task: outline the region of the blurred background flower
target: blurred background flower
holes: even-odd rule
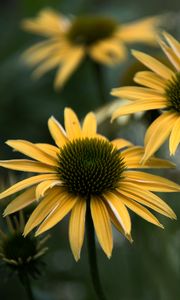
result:
[[[34,77],[38,78],[50,70],[58,67],[54,84],[56,89],[61,88],[83,60],[87,58],[98,63],[111,66],[116,65],[127,58],[127,52],[125,44],[132,43],[141,42],[152,45],[156,45],[156,36],[159,30],[158,26],[162,23],[163,17],[151,17],[125,24],[120,24],[112,18],[99,15],[89,15],[75,16],[71,19],[64,16],[59,12],[49,8],[46,8],[39,12],[36,18],[22,20],[22,26],[25,30],[47,38],[31,47],[23,54],[23,58],[28,65],[37,66],[33,73]]]

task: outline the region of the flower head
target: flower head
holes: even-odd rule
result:
[[[44,245],[48,237],[47,235],[44,239],[35,238],[31,235],[25,236],[24,238],[22,234],[24,229],[25,222],[23,212],[19,212],[19,216],[14,216],[12,217],[6,216],[6,219],[8,230],[4,232],[4,231],[0,230],[0,258],[1,262],[8,270],[17,274],[22,282],[25,276],[30,276],[36,279],[40,275],[40,271],[43,264],[42,257],[46,252],[48,248]]]
[[[106,17],[96,16],[82,16],[76,17],[72,20],[66,18],[66,17],[51,9],[43,9],[36,18],[24,20],[22,24],[24,29],[28,31],[42,36],[46,38],[46,40],[38,43],[26,51],[24,55],[24,58],[27,63],[33,66],[37,66],[34,72],[35,77],[39,77],[51,69],[58,67],[57,74],[55,80],[55,87],[58,88],[62,86],[72,73],[78,66],[85,56],[90,56],[93,60],[106,65],[114,65],[125,59],[127,55],[125,44],[135,42],[143,42],[153,44],[155,41],[154,35],[155,35],[157,26],[160,22],[160,17],[151,17],[138,21],[123,25],[120,25],[112,19]]]
[[[174,155],[180,141],[180,43],[167,33],[163,33],[165,41],[161,40],[159,41],[162,49],[172,64],[172,68],[171,69],[154,58],[144,53],[137,51],[132,52],[137,59],[150,69],[150,71],[143,71],[135,74],[134,81],[144,86],[145,87],[125,87],[114,89],[112,92],[113,95],[135,101],[132,103],[120,108],[113,113],[113,119],[120,116],[134,113],[138,111],[145,111],[155,109],[162,109],[162,114],[151,124],[146,133],[144,142],[145,144],[145,153],[143,159],[143,161],[147,160],[150,156],[154,154],[170,135],[169,144],[170,155]]]
[[[83,244],[85,228],[86,211],[89,206],[96,234],[100,244],[107,256],[111,256],[113,244],[111,221],[124,236],[131,240],[131,221],[127,207],[146,220],[158,226],[163,227],[157,219],[144,205],[170,218],[175,218],[175,214],[166,203],[152,192],[157,191],[163,191],[172,192],[180,190],[179,185],[161,177],[138,171],[134,171],[131,169],[150,168],[168,168],[174,165],[168,161],[153,157],[142,166],[140,162],[145,151],[142,147],[132,145],[128,140],[120,139],[110,141],[96,132],[96,119],[93,113],[87,114],[81,127],[76,115],[71,109],[65,108],[65,131],[54,117],[49,118],[48,124],[50,132],[57,146],[46,144],[35,144],[22,140],[10,140],[6,143],[17,151],[28,156],[34,160],[23,159],[0,161],[1,166],[11,169],[41,173],[19,182],[9,188],[0,194],[0,199],[20,191],[25,190],[10,203],[5,211],[5,215],[10,214],[23,208],[38,200],[38,204],[26,224],[24,232],[25,237],[33,229],[38,226],[36,236],[42,233],[59,223],[70,211],[69,232],[69,238],[72,251],[76,260],[80,259],[80,252]]]

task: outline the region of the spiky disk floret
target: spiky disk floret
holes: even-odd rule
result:
[[[84,196],[97,195],[104,193],[104,192],[112,190],[118,187],[123,172],[125,168],[122,158],[117,150],[113,148],[113,145],[106,141],[95,138],[86,138],[84,139],[78,139],[67,144],[62,148],[59,157],[59,172],[60,178],[70,193],[77,194]]]

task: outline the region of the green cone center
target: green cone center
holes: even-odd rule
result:
[[[58,172],[64,186],[67,188],[68,192],[72,193],[75,195],[79,195],[87,197],[91,195],[99,195],[107,191],[113,190],[118,187],[124,170],[125,166],[123,159],[117,149],[114,149],[112,144],[108,141],[102,140],[95,138],[84,138],[82,139],[77,139],[73,141],[68,143],[60,150],[59,161],[59,165]]]
[[[91,45],[101,40],[111,37],[115,31],[117,29],[118,25],[115,21],[105,17],[104,17],[82,16],[84,17],[79,17],[74,20],[67,34],[68,39],[72,42],[76,44]]]
[[[170,108],[180,113],[180,72],[175,75],[175,76],[168,84],[166,90],[166,95],[168,99]]]

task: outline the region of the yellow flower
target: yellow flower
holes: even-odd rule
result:
[[[161,199],[152,192],[176,192],[180,190],[179,185],[162,177],[143,172],[131,170],[135,168],[168,168],[174,166],[171,162],[153,157],[143,166],[139,163],[144,153],[143,147],[135,146],[123,139],[116,139],[110,142],[104,137],[96,133],[96,119],[93,113],[88,113],[81,127],[76,114],[69,108],[65,108],[65,131],[55,118],[51,117],[48,122],[50,132],[57,146],[46,144],[36,144],[23,140],[10,140],[5,142],[14,149],[28,156],[34,160],[21,159],[0,161],[0,165],[6,168],[22,171],[41,173],[19,182],[9,188],[0,194],[0,199],[9,196],[22,190],[27,189],[15,198],[6,208],[5,215],[15,212],[36,201],[38,205],[31,215],[25,227],[24,233],[25,237],[33,229],[38,226],[36,236],[46,231],[59,222],[71,211],[69,226],[69,238],[72,251],[76,260],[80,259],[80,253],[84,238],[86,211],[90,211],[97,237],[102,248],[109,258],[111,255],[113,244],[111,221],[122,234],[131,240],[131,221],[127,207],[146,220],[158,226],[163,227],[157,219],[144,205],[174,220],[175,215],[171,208]]]
[[[134,102],[118,109],[113,114],[113,120],[117,117],[142,111],[145,111],[155,109],[159,109],[163,110],[162,114],[150,125],[145,135],[144,143],[145,145],[145,153],[143,159],[144,162],[159,149],[159,148],[170,135],[169,144],[169,150],[171,155],[174,155],[180,141],[180,43],[176,40],[168,33],[164,33],[165,43],[162,39],[159,41],[162,49],[172,64],[172,68],[171,69],[154,58],[144,53],[137,51],[132,51],[133,55],[152,71],[142,71],[135,74],[134,81],[144,86],[144,87],[128,87],[117,88],[112,91],[112,95],[128,99]]]
[[[155,40],[154,36],[156,32],[156,28],[161,19],[158,17],[151,17],[127,24],[123,25],[119,25],[116,21],[105,17],[95,16],[83,16],[77,17],[71,20],[51,9],[43,9],[35,19],[27,19],[22,22],[23,28],[28,31],[42,36],[47,39],[38,43],[26,51],[24,55],[25,61],[30,65],[37,66],[34,72],[34,77],[39,77],[51,69],[58,67],[58,68],[55,80],[55,87],[57,88],[62,87],[71,74],[78,66],[85,56],[89,56],[93,60],[106,65],[115,65],[125,59],[127,55],[126,43],[139,42],[154,44]]]

